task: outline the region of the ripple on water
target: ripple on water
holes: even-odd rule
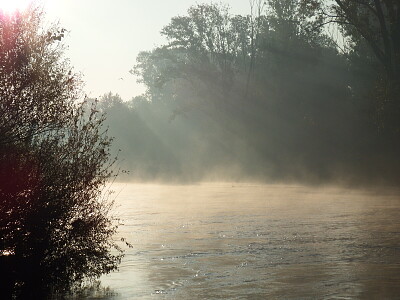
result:
[[[152,299],[159,297],[170,299],[239,299],[243,298],[276,299],[361,299],[369,298],[394,299],[400,294],[400,217],[400,203],[398,194],[392,192],[380,195],[339,189],[323,189],[294,186],[242,185],[235,183],[233,189],[231,184],[207,184],[191,186],[128,185],[123,189],[118,198],[124,221],[120,235],[135,241],[133,249],[128,249],[119,272],[103,278],[103,284],[112,287],[119,295],[114,299]]]

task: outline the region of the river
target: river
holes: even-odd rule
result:
[[[111,287],[109,299],[338,299],[400,299],[400,199],[398,191],[382,191],[376,192],[350,189],[235,183],[204,183],[196,185],[116,184],[112,187],[116,192],[116,212],[123,222],[118,238],[125,237],[134,247],[127,250],[119,271],[101,278],[102,285]]]

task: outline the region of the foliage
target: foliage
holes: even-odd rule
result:
[[[0,130],[0,144],[11,142],[15,139],[22,140],[30,137],[33,131],[42,132],[62,125],[68,118],[72,102],[78,96],[79,76],[72,73],[66,61],[61,61],[62,47],[59,41],[64,35],[65,30],[55,26],[43,31],[40,27],[42,15],[38,10],[31,13],[21,13],[17,15],[10,15],[4,14],[0,15],[1,28],[0,53],[0,95],[1,99],[0,110],[1,117]],[[21,97],[24,101],[24,105],[20,105]]]
[[[115,218],[111,214],[112,203],[102,193],[102,188],[112,174],[109,148],[111,140],[103,128],[104,117],[99,114],[95,107],[76,101],[80,95],[80,80],[63,57],[63,45],[61,41],[65,30],[55,26],[48,29],[42,27],[43,14],[35,7],[14,15],[0,15],[0,24],[0,199],[0,269],[3,297],[44,298],[51,292],[64,292],[79,286],[85,279],[92,279],[116,269],[121,257],[121,249],[111,240],[116,228]]]
[[[169,145],[168,150],[178,157],[178,177],[201,179],[218,170],[227,170],[222,174],[235,177],[248,176],[278,180],[287,179],[311,181],[345,179],[352,181],[374,180],[375,177],[393,180],[399,167],[393,160],[399,148],[398,138],[395,134],[399,117],[396,109],[398,84],[388,77],[366,38],[362,35],[337,3],[313,0],[252,1],[251,15],[231,15],[228,6],[212,4],[200,4],[189,8],[187,15],[173,18],[161,32],[169,42],[152,50],[140,53],[133,71],[147,87],[146,97],[148,101],[145,110],[134,104],[131,120],[138,119],[150,124],[153,135],[160,136],[163,143]],[[368,23],[370,11],[362,9],[369,1],[339,1],[348,4],[365,26],[380,25],[373,13],[374,22]],[[369,33],[382,48],[384,43],[378,26]],[[176,147],[168,142],[175,139],[172,128],[181,134],[180,145]],[[192,141],[194,136],[203,141],[201,146]],[[157,112],[169,110],[170,118]],[[160,119],[173,121],[169,124],[162,124]],[[333,21],[336,26],[327,28]],[[336,36],[343,36],[344,42],[340,40]],[[391,10],[384,9],[385,15]],[[136,150],[128,147],[132,153]]]
[[[370,0],[366,1],[346,0],[336,0],[327,4],[319,0],[319,14],[325,19],[324,24],[333,23],[337,24],[346,39],[346,50],[349,59],[356,68],[361,68],[360,65],[370,65],[369,75],[374,77],[374,81],[371,85],[376,88],[369,90],[374,102],[374,116],[377,120],[377,124],[382,134],[390,134],[390,138],[398,140],[400,132],[400,60],[400,5],[398,1],[388,0]],[[308,4],[310,0],[304,0]]]

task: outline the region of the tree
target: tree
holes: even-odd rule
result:
[[[63,57],[63,47],[62,40],[65,30],[56,25],[49,28],[42,27],[43,14],[39,8],[32,7],[25,11],[11,15],[1,14],[0,19],[0,270],[2,292],[5,297],[42,298],[53,292],[64,292],[79,286],[86,279],[92,279],[116,269],[121,257],[121,248],[111,239],[116,230],[116,220],[111,214],[112,203],[102,192],[102,187],[113,174],[111,169],[114,160],[110,158],[109,148],[111,141],[103,127],[104,117],[98,114],[96,107],[79,101],[80,93],[80,80]]]
[[[389,134],[397,140],[400,133],[400,56],[400,2],[392,0],[371,0],[367,1],[341,0],[335,0],[337,6],[333,8],[337,15],[339,20],[343,22],[345,31],[355,46],[361,37],[369,47],[381,67],[378,70],[377,87],[374,92],[377,101],[375,107],[379,128]]]
[[[324,18],[317,14],[321,4],[316,1],[305,4],[300,0],[270,1],[265,2],[254,0],[253,5],[253,14],[249,16],[233,16],[218,6],[197,5],[189,9],[186,16],[174,18],[162,32],[168,39],[167,45],[139,54],[134,70],[148,88],[146,96],[153,102],[152,109],[157,110],[165,101],[176,105],[172,119],[179,114],[201,129],[191,135],[213,132],[213,136],[208,135],[213,144],[207,150],[225,154],[217,157],[232,157],[248,175],[252,172],[282,179],[286,176],[304,177],[303,169],[326,179],[333,175],[338,165],[349,171],[353,167],[352,160],[358,153],[359,149],[365,149],[364,118],[361,112],[354,113],[358,107],[349,87],[353,86],[346,57],[340,53],[322,28]],[[225,37],[226,52],[215,42],[219,36]],[[218,20],[223,20],[224,30],[219,30]],[[353,143],[354,136],[360,137],[360,142]],[[248,145],[248,149],[240,149],[239,145]]]
[[[330,2],[324,3],[324,1],[302,0],[307,5],[318,5],[320,14],[326,21],[322,24],[337,23],[343,34],[347,40],[347,46],[349,59],[362,57],[364,62],[367,62],[373,66],[370,71],[375,78],[374,89],[369,91],[373,94],[375,103],[374,107],[375,115],[378,119],[378,127],[387,133],[398,135],[400,134],[400,104],[399,100],[400,96],[400,5],[398,1],[392,0],[368,0],[364,1],[352,0],[337,0]]]
[[[1,25],[0,56],[0,95],[1,99],[0,110],[2,117],[0,121],[0,145],[12,141],[12,139],[22,140],[30,137],[34,133],[43,132],[61,126],[68,118],[73,100],[77,98],[79,91],[79,76],[73,74],[66,61],[61,61],[62,45],[58,42],[64,35],[65,30],[54,26],[45,31],[40,28],[41,14],[37,11],[29,13],[14,15],[0,14]],[[21,98],[24,102],[21,106]]]
[[[389,80],[399,80],[400,74],[400,5],[397,1],[389,0],[371,0],[367,1],[341,0],[336,0],[336,6],[332,8],[336,13],[336,18],[344,24],[352,26],[352,28],[347,27],[347,32],[353,39],[357,39],[357,34],[362,37],[366,41],[377,58],[383,67]]]

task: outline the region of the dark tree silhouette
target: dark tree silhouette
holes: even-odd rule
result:
[[[353,64],[361,63],[371,65],[370,72],[375,81],[371,85],[375,87],[368,90],[373,94],[375,104],[375,116],[380,133],[391,135],[387,138],[398,140],[400,133],[400,50],[400,2],[393,0],[367,0],[361,1],[349,0],[322,1],[318,0],[302,0],[304,6],[317,7],[319,12],[319,16],[325,20],[322,24],[335,23],[346,40],[347,52]]]
[[[101,189],[112,175],[111,167],[114,161],[110,157],[109,149],[111,141],[103,127],[104,118],[97,111],[95,106],[78,100],[80,96],[80,80],[63,57],[63,47],[62,40],[65,30],[56,25],[46,29],[42,25],[43,14],[39,8],[32,8],[12,15],[0,14],[0,277],[2,297],[17,297],[35,299],[43,299],[51,293],[65,292],[79,286],[87,279],[92,279],[116,269],[121,257],[121,248],[111,239],[116,230],[116,220],[111,214],[112,203]]]

